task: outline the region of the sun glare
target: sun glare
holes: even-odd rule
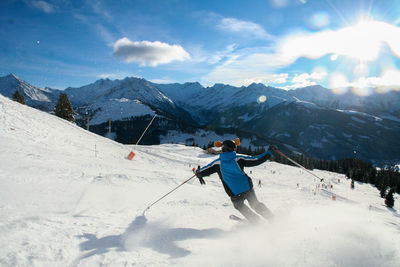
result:
[[[337,47],[342,47],[340,53],[348,57],[358,59],[362,61],[372,61],[377,59],[379,55],[382,40],[380,23],[372,21],[360,21],[357,25],[349,27],[343,29],[338,32],[338,37],[337,42],[344,42],[346,43],[342,46],[336,43]]]
[[[335,94],[343,94],[347,92],[348,90],[348,85],[349,83],[345,75],[344,75],[340,73],[335,73],[331,75],[329,80],[330,86],[330,87]]]
[[[260,103],[264,103],[267,99],[268,98],[264,95],[262,95],[258,98],[258,102]]]
[[[338,30],[327,30],[316,33],[296,33],[285,38],[280,45],[280,53],[283,58],[293,61],[300,57],[305,57],[313,59],[320,58],[330,53],[333,61],[342,56],[364,62],[373,61],[378,59],[381,49],[383,43],[386,43],[397,56],[400,56],[400,31],[399,27],[382,22],[371,20],[360,21],[355,25],[346,27]]]

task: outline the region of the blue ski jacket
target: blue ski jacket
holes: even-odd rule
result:
[[[244,167],[249,167],[256,166],[263,163],[272,156],[272,153],[268,150],[261,155],[255,156],[249,156],[237,155],[235,151],[231,152],[225,152],[220,154],[219,158],[213,161],[209,164],[199,169],[196,173],[197,177],[201,177],[208,176],[216,172],[217,172],[221,180],[225,190],[228,195],[232,197],[240,194],[249,190],[253,188],[253,184],[251,178],[243,171]]]

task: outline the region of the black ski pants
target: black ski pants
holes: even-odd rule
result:
[[[251,210],[254,209],[253,210],[266,219],[272,219],[272,214],[270,210],[263,203],[258,200],[254,191],[254,189],[250,189],[250,190],[237,195],[231,197],[231,200],[234,206],[234,208],[238,210],[248,221],[253,222],[257,222],[261,219],[260,218],[256,213]],[[247,200],[251,208],[251,209],[243,202]]]

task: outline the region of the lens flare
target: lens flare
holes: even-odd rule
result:
[[[315,28],[320,29],[325,27],[329,25],[330,23],[330,18],[328,13],[324,12],[316,12],[310,19],[311,25]]]
[[[257,101],[258,103],[262,103],[266,102],[267,98],[265,95],[261,95],[258,99]]]
[[[344,94],[348,91],[348,87],[349,83],[345,75],[344,75],[340,73],[336,73],[332,74],[329,80],[330,87],[334,94]]]
[[[276,7],[281,8],[288,6],[290,2],[290,0],[270,0],[270,3]]]
[[[352,85],[351,92],[356,95],[361,96],[368,96],[372,94],[373,92],[373,90],[369,82],[365,77],[362,77],[355,82],[352,83]]]
[[[353,71],[353,74],[357,77],[364,77],[368,75],[369,74],[369,70],[367,64],[360,62],[355,68]]]

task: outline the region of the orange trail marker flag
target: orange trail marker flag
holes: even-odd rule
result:
[[[135,155],[135,153],[134,152],[130,152],[129,156],[128,154],[128,159],[131,160],[132,160]]]
[[[150,126],[157,115],[156,113],[144,131],[137,142],[135,146],[137,146],[142,138],[146,132],[147,130]],[[132,150],[128,156],[128,159],[131,160],[132,160],[135,155],[135,154]]]

